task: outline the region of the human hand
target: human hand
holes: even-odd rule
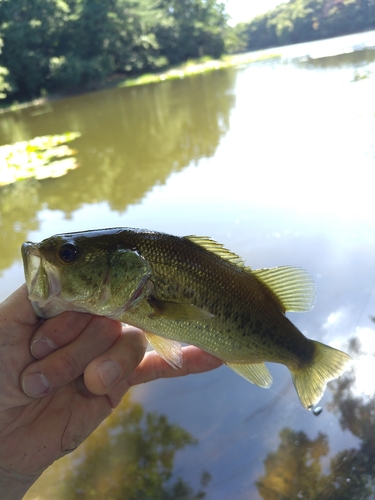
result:
[[[183,348],[184,363],[181,369],[175,370],[153,351],[145,354],[147,342],[143,333],[134,327],[122,327],[121,323],[102,317],[70,311],[44,321],[36,317],[27,295],[27,287],[23,285],[0,305],[0,490],[4,499],[11,500],[20,499],[45,469],[57,459],[75,449],[112,411],[119,403],[130,386],[164,377],[179,376],[211,370],[221,365],[222,361],[192,346]]]

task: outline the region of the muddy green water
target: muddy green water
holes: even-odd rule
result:
[[[317,302],[312,312],[289,317],[308,336],[352,353],[355,368],[330,386],[320,404],[324,411],[318,416],[301,408],[286,367],[269,365],[275,384],[267,390],[253,386],[225,367],[203,375],[154,382],[134,389],[114,416],[91,437],[88,443],[50,468],[27,495],[27,499],[108,498],[101,493],[110,484],[112,498],[146,498],[135,493],[138,482],[150,481],[149,498],[181,499],[206,498],[211,500],[300,498],[309,499],[373,498],[375,487],[375,356],[375,196],[375,33],[369,33],[280,49],[282,59],[147,86],[104,91],[68,98],[0,116],[0,145],[70,130],[82,133],[74,143],[80,167],[61,178],[22,183],[0,190],[0,300],[24,282],[19,248],[24,240],[38,241],[57,232],[116,226],[141,227],[179,234],[209,235],[244,257],[253,268],[289,264],[305,268],[317,279]],[[176,433],[163,434],[166,425],[182,427],[196,442],[184,445]]]

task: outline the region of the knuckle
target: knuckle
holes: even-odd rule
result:
[[[69,351],[59,352],[59,363],[58,372],[63,374],[64,379],[68,379],[72,380],[76,378],[83,373],[83,368],[80,363],[78,359],[71,353]]]
[[[157,354],[155,353],[154,357],[153,358],[153,375],[155,379],[164,378],[167,376],[169,370],[169,366],[166,361]]]

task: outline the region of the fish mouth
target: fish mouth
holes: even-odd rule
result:
[[[28,296],[31,301],[36,314],[41,317],[50,317],[59,313],[61,308],[59,304],[60,300],[61,287],[60,282],[60,273],[55,267],[47,262],[42,256],[37,246],[30,242],[26,242],[22,245],[21,250],[24,267],[26,284],[29,292]]]
[[[41,256],[39,250],[36,246],[29,242],[24,242],[21,249],[25,275],[26,282],[29,294],[29,299],[35,289],[35,285],[40,271],[41,260]]]

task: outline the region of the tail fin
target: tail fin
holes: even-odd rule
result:
[[[348,363],[351,359],[350,356],[343,352],[316,341],[313,341],[315,349],[315,354],[313,359],[309,365],[304,367],[299,370],[291,370],[294,385],[303,406],[310,410],[321,398],[328,382],[338,377],[346,368]]]

